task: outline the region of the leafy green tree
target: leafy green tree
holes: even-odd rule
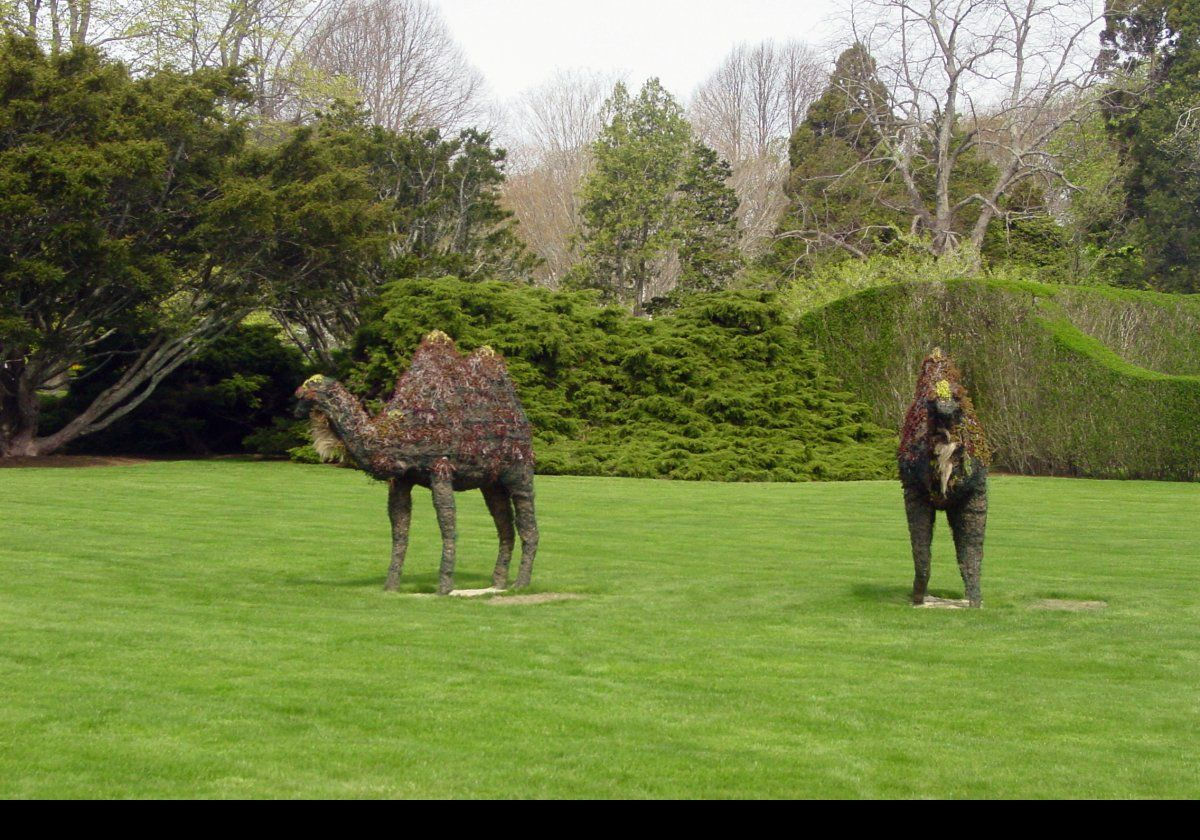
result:
[[[1060,224],[1060,235],[1065,240],[1059,249],[1047,243],[1063,262],[1061,281],[1104,285],[1141,284],[1144,276],[1143,252],[1130,235],[1130,221],[1125,190],[1129,164],[1110,134],[1103,111],[1097,108],[1084,118],[1059,130],[1049,145],[1050,154],[1063,161],[1067,181],[1075,187],[1055,215]],[[1095,95],[1102,100],[1114,92],[1107,86]],[[1039,259],[1053,259],[1055,255],[1049,252],[1038,255]],[[1051,233],[1042,220],[1034,220],[1047,233]]]
[[[739,232],[735,215],[738,209],[738,198],[728,185],[732,176],[730,164],[719,157],[715,151],[699,142],[694,142],[680,189],[681,215],[685,222],[679,247],[681,270],[677,288],[686,292],[707,292],[722,290],[742,265],[739,250]]]
[[[1131,220],[1130,239],[1145,252],[1144,283],[1158,290],[1200,292],[1200,60],[1200,0],[1110,0],[1106,8],[1106,29],[1102,38],[1108,46],[1107,59],[1130,76],[1107,97],[1110,127],[1127,167],[1125,179],[1126,207]]]
[[[736,198],[726,183],[730,170],[711,150],[694,141],[681,107],[656,79],[650,79],[633,99],[623,84],[617,84],[605,107],[606,125],[592,147],[594,165],[582,188],[582,258],[577,284],[601,289],[608,300],[631,304],[636,313],[644,313],[656,285],[663,286],[663,276],[673,257],[679,258],[680,289],[712,289],[724,286],[738,266],[736,250]]]
[[[299,349],[279,337],[278,324],[242,323],[230,329],[165,378],[149,398],[120,422],[76,441],[70,448],[74,452],[138,454],[155,453],[188,453],[204,455],[242,451],[245,437],[278,437],[281,430],[273,425],[280,419],[290,417],[296,385],[309,373]],[[60,399],[48,400],[42,416],[42,426],[50,431],[75,418],[121,371],[111,365],[79,380]],[[137,348],[138,338],[116,335],[106,340],[116,349]],[[272,454],[283,454],[278,448]]]
[[[260,215],[253,225],[269,257],[269,269],[277,281],[264,288],[263,303],[311,362],[331,366],[334,352],[357,325],[357,310],[378,283],[380,265],[386,256],[392,212],[379,198],[358,136],[328,119],[287,132],[280,143],[249,146],[235,165],[236,176],[259,196],[256,206]],[[236,218],[224,218],[219,222],[231,230],[241,224]]]
[[[467,280],[495,279],[518,281],[526,280],[536,261],[515,234],[512,214],[498,204],[505,152],[494,146],[489,135],[469,128],[448,139],[435,129],[397,132],[369,123],[366,115],[352,107],[339,106],[277,148],[259,151],[262,172],[285,180],[297,170],[315,178],[322,172],[330,179],[356,178],[368,187],[353,201],[340,206],[347,219],[368,219],[374,211],[382,214],[384,232],[379,253],[372,252],[362,264],[310,275],[308,284],[291,284],[275,301],[271,310],[310,359],[329,371],[337,367],[336,354],[360,325],[360,312],[385,278],[455,275]]]
[[[444,137],[438,129],[396,133],[374,126],[367,152],[372,181],[381,197],[393,211],[391,253],[397,264],[393,274],[435,276],[452,274],[467,280],[493,279],[524,282],[537,261],[516,235],[513,213],[501,206],[501,190],[504,180],[505,151],[495,146],[489,133],[469,128],[453,137]]]
[[[246,154],[244,126],[229,117],[225,106],[249,96],[240,76],[233,71],[163,72],[135,80],[124,66],[86,48],[46,57],[33,41],[7,37],[0,41],[0,318],[0,456],[47,454],[86,434],[106,428],[145,401],[165,377],[254,310],[269,304],[289,284],[309,284],[314,276],[353,271],[374,246],[369,215],[354,201],[371,195],[364,176],[300,165],[303,135],[277,152]],[[78,413],[49,435],[39,435],[40,394],[66,386],[72,374],[91,376],[102,370],[121,372]],[[113,347],[106,340],[117,334],[141,337],[136,346]]]

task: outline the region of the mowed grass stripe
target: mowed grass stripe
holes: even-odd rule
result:
[[[993,480],[981,612],[914,610],[904,605],[912,570],[899,487],[891,482],[828,484],[721,484],[554,477],[537,480],[542,542],[532,591],[581,593],[584,599],[519,607],[382,593],[388,551],[384,488],[351,471],[273,463],[173,462],[92,470],[0,470],[0,507],[7,529],[0,550],[0,796],[247,796],[1195,796],[1200,794],[1200,605],[1199,485],[998,477]],[[487,586],[495,554],[494,530],[478,493],[459,494],[459,587]],[[433,591],[440,544],[427,491],[417,496],[404,593]],[[938,521],[932,593],[961,596],[948,530]],[[1031,601],[1053,597],[1108,601],[1105,610],[1072,613],[1031,610]]]

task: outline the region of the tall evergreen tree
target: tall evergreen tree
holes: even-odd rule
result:
[[[880,148],[880,137],[871,117],[885,107],[888,97],[877,75],[875,62],[864,46],[857,43],[840,53],[825,92],[810,106],[802,123],[794,131],[789,143],[790,172],[785,190],[792,204],[780,227],[782,235],[774,257],[783,268],[819,253],[865,255],[888,246],[909,226],[906,213],[896,208],[904,206],[903,188]]]
[[[362,304],[375,295],[381,282],[394,277],[438,277],[451,274],[467,280],[493,279],[526,281],[536,259],[516,236],[512,214],[499,205],[505,151],[494,146],[489,135],[469,128],[449,138],[436,129],[396,132],[368,123],[366,115],[350,107],[337,107],[312,126],[300,130],[288,143],[256,150],[261,170],[287,174],[314,168],[331,176],[352,171],[370,186],[372,203],[386,216],[386,258],[373,260],[356,273],[322,274],[303,284],[293,284],[276,298],[271,310],[310,359],[328,369],[335,368],[334,354],[359,328]]]
[[[712,149],[699,142],[693,142],[680,192],[681,215],[683,222],[679,244],[681,271],[677,288],[684,291],[716,291],[726,287],[729,281],[741,266],[739,250],[739,231],[735,215],[738,209],[738,200],[734,191],[728,185],[732,176],[731,166]]]
[[[602,289],[607,299],[631,304],[636,313],[644,313],[656,284],[662,287],[664,274],[675,258],[679,260],[679,288],[691,290],[723,288],[737,268],[735,213],[738,201],[726,183],[730,170],[711,150],[694,141],[681,107],[656,79],[650,79],[633,99],[624,85],[619,83],[605,106],[606,124],[592,148],[594,165],[582,188],[583,260],[577,271],[577,284]]]

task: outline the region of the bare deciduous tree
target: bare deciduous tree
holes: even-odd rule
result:
[[[0,4],[0,16],[7,30],[37,38],[52,52],[83,45],[102,47],[141,74],[162,68],[195,71],[202,68],[246,66],[253,97],[253,109],[264,118],[279,118],[293,109],[298,86],[308,81],[297,59],[313,29],[315,21],[333,8],[337,0],[22,0]]]
[[[580,230],[578,190],[589,165],[588,148],[603,126],[602,106],[616,80],[609,75],[586,71],[560,71],[549,81],[522,94],[510,110],[511,166],[504,191],[504,203],[516,214],[522,238],[543,261],[535,271],[535,281],[554,287],[579,259],[577,238]]]
[[[17,0],[0,0],[0,25],[6,31],[24,37],[36,38],[51,53],[82,46],[101,46],[135,37],[130,31],[136,24],[141,3],[121,3],[116,0]]]
[[[479,72],[471,66],[451,35],[437,8],[425,0],[348,0],[328,10],[305,50],[308,64],[329,76],[348,79],[377,124],[397,131],[409,127],[451,129],[463,127],[481,112],[484,80]]]
[[[753,45],[742,44],[731,51],[720,65],[696,90],[688,114],[698,136],[731,164],[733,171],[732,185],[740,201],[738,216],[742,234],[741,247],[744,253],[755,254],[770,238],[787,203],[782,189],[787,175],[787,139],[805,114],[806,107],[819,95],[828,75],[824,62],[814,49],[795,41],[779,44],[769,41]]]
[[[1047,150],[1055,131],[1081,116],[1094,100],[1084,94],[1100,76],[1095,60],[1103,11],[1089,0],[854,0],[851,9],[851,35],[876,58],[881,86],[859,89],[883,92],[878,101],[860,103],[864,117],[878,138],[866,164],[884,164],[902,186],[903,201],[894,208],[912,215],[914,228],[928,235],[932,252],[939,255],[957,247],[964,238],[978,249],[990,222],[1004,212],[1000,204],[1017,186],[1032,178],[1046,178],[1070,189],[1061,163]],[[995,165],[995,175],[985,187],[962,197],[952,196],[951,177],[972,150]],[[962,234],[964,216],[975,219]]]
[[[144,8],[139,26],[142,36],[129,45],[135,63],[152,67],[173,66],[191,70],[207,67],[227,68],[242,65],[247,66],[256,111],[266,118],[280,118],[293,110],[298,87],[304,80],[296,74],[302,67],[298,60],[319,19],[336,6],[336,0],[143,0]]]
[[[781,139],[786,140],[803,117],[807,106],[819,95],[828,75],[825,62],[814,49],[795,41],[779,44],[769,41],[753,45],[743,44],[732,50],[717,69],[698,88],[689,107],[688,115],[700,138],[731,163],[764,155]]]

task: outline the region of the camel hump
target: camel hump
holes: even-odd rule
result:
[[[387,408],[403,411],[407,421],[421,425],[455,427],[465,424],[505,422],[524,434],[528,427],[522,407],[502,356],[489,346],[480,347],[467,356],[459,352],[451,338],[438,330],[426,336],[414,353],[410,367],[400,378]]]
[[[400,378],[383,414],[389,421],[390,446],[408,462],[426,469],[444,470],[447,464],[453,466],[455,476],[494,477],[505,465],[532,460],[532,429],[501,356],[490,348],[480,348],[464,356],[449,338],[442,340],[425,338],[417,348],[407,371]]]

